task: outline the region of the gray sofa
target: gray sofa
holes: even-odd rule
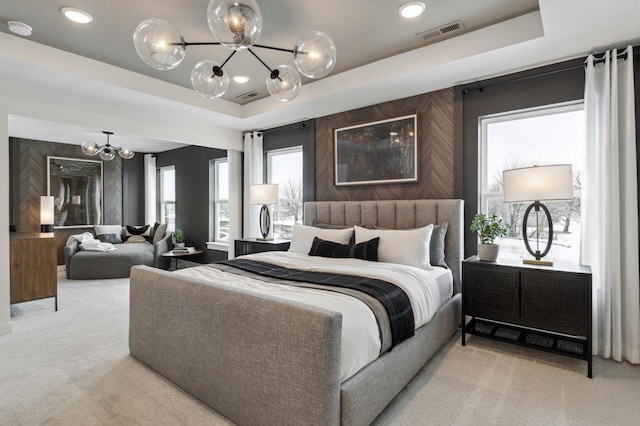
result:
[[[114,244],[115,251],[105,252],[81,250],[79,241],[75,240],[70,241],[64,248],[66,275],[68,279],[104,279],[129,277],[132,265],[145,265],[157,268],[169,269],[171,258],[161,256],[172,248],[171,232],[166,232],[162,238],[155,243],[147,242]],[[126,227],[122,227],[122,239],[126,242]]]

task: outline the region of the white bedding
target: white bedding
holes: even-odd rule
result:
[[[248,290],[258,293],[268,294],[273,297],[305,303],[341,313],[343,318],[341,356],[341,381],[346,380],[379,356],[381,345],[378,327],[375,317],[367,305],[355,298],[341,293],[269,283],[262,281],[225,272],[206,266],[200,266],[176,271],[175,273],[212,281],[221,285]],[[426,324],[433,316],[441,305],[450,298],[452,290],[451,271],[441,268],[425,270],[409,266],[379,262],[370,262],[352,258],[336,259],[286,252],[266,252],[248,255],[243,258],[305,271],[332,272],[364,276],[384,280],[400,286],[407,294],[412,304],[416,328]]]

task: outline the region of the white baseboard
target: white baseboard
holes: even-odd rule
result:
[[[60,272],[66,271],[66,266],[64,265],[57,265],[57,271]]]
[[[11,334],[12,332],[12,326],[11,322],[7,322],[9,323],[0,324],[0,336],[2,335]]]

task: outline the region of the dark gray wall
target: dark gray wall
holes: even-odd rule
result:
[[[130,160],[122,161],[123,169],[123,224],[136,225],[141,225],[145,224],[145,202],[144,195],[145,191],[144,170],[144,153],[138,153]]]
[[[562,63],[462,86],[455,86],[456,136],[457,146],[461,146],[463,150],[457,149],[455,165],[461,164],[462,168],[456,167],[456,182],[462,182],[462,194],[465,201],[465,257],[476,253],[476,235],[468,229],[473,216],[477,213],[478,201],[478,155],[479,151],[478,118],[485,115],[583,99],[584,95],[584,58]],[[456,184],[456,196],[460,188]]]
[[[227,157],[227,151],[223,150],[203,147],[190,146],[156,154],[156,167],[175,166],[176,188],[176,228],[184,231],[186,244],[206,251],[202,255],[190,257],[189,260],[200,263],[207,263],[227,258],[227,253],[213,250],[206,250],[206,242],[209,235],[209,164],[210,160]]]
[[[263,131],[263,150],[265,153],[265,164],[266,166],[266,152],[298,146],[303,146],[303,201],[313,201],[315,196],[315,124],[313,120],[309,120],[304,122]],[[265,175],[265,183],[267,171],[265,166],[264,171]]]

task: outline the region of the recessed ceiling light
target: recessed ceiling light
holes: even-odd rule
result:
[[[93,17],[88,13],[82,10],[76,8],[68,7],[62,7],[61,11],[65,17],[74,22],[84,24],[89,23],[93,21]]]
[[[399,13],[402,17],[407,18],[414,18],[422,14],[427,6],[422,2],[409,2],[402,5],[399,9]]]
[[[234,82],[241,84],[247,83],[249,81],[249,77],[245,75],[244,75],[236,74],[238,75],[233,75],[232,78]]]
[[[21,36],[31,36],[32,34],[32,28],[28,25],[24,23],[16,21],[8,21],[7,23],[10,31]]]

